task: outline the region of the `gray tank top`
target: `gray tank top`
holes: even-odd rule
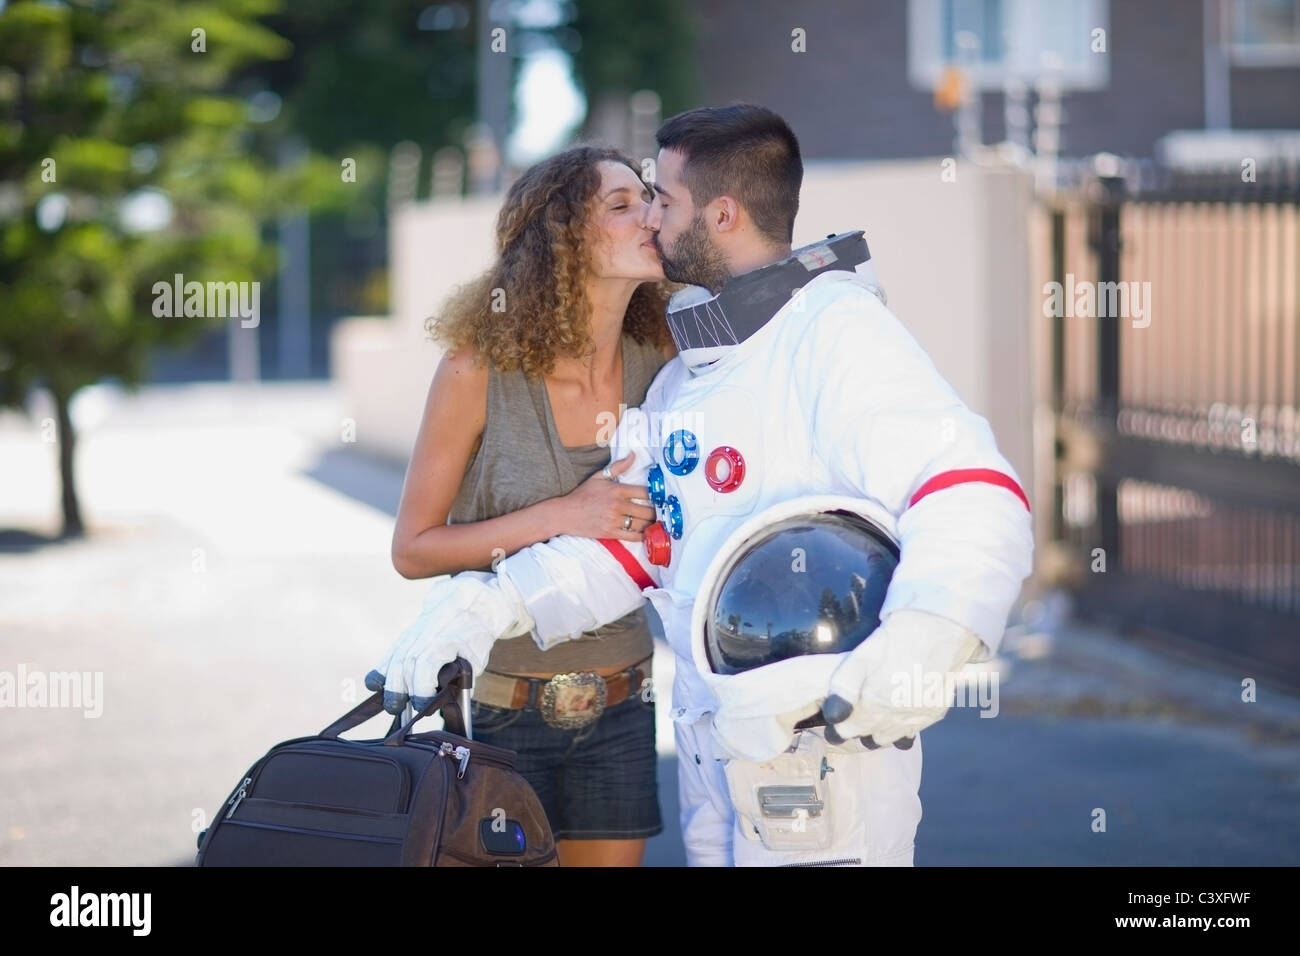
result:
[[[480,443],[469,464],[448,516],[448,524],[487,520],[569,492],[609,462],[609,445],[564,446],[557,431],[543,380],[518,371],[502,372],[489,365],[486,418]],[[529,635],[495,642],[486,669],[501,673],[560,673],[632,664],[651,655],[653,644],[644,605],[624,618],[543,652]],[[639,344],[626,333],[622,338],[623,366],[623,400],[629,408],[641,405],[649,385],[666,360],[653,344]]]

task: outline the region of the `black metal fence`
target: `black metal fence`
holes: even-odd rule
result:
[[[1050,368],[1056,435],[1054,538],[1073,559],[1078,612],[1120,628],[1170,637],[1242,667],[1243,673],[1300,686],[1300,188],[1204,182],[1135,192],[1119,178],[1101,178],[1076,193],[1051,201],[1051,286],[1044,286],[1045,311],[1052,314]]]

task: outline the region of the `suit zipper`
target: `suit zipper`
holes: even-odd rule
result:
[[[782,866],[791,867],[803,867],[826,866],[849,865],[861,865],[860,858],[842,858],[833,860],[810,862],[802,862],[785,864]]]

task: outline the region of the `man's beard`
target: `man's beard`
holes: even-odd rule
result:
[[[659,252],[665,276],[670,281],[706,287],[714,294],[719,292],[731,276],[724,259],[711,243],[702,216],[697,213],[692,220],[690,226],[677,238],[671,260],[656,237],[655,244]]]

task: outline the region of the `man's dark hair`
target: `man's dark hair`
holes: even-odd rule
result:
[[[660,148],[677,150],[685,156],[683,179],[697,208],[724,194],[733,196],[742,204],[762,235],[775,245],[792,242],[794,220],[797,212],[803,170],[798,141],[789,126],[777,113],[756,105],[737,104],[728,106],[698,108],[675,115],[662,124],[655,135]]]

